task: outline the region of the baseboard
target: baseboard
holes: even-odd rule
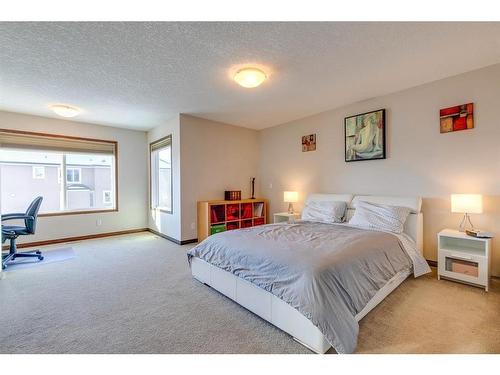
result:
[[[150,228],[147,230],[152,233],[158,236],[168,240],[175,243],[179,245],[183,245],[187,244],[194,243],[198,242],[198,239],[194,239],[184,240],[180,241],[174,238],[167,235],[161,233],[157,231]]]
[[[50,240],[38,241],[22,243],[17,244],[17,248],[35,247],[39,246],[43,246],[61,243],[72,242],[84,240],[101,238],[115,236],[119,235],[130,234],[148,231],[148,228],[138,228],[140,229],[135,229],[119,231],[102,233],[87,235],[63,238]],[[9,250],[9,245],[3,245],[1,250]]]

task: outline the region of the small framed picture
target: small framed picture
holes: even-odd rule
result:
[[[312,134],[310,135],[302,136],[302,152],[315,151],[316,149],[316,134]]]
[[[345,162],[369,160],[386,159],[385,130],[385,108],[380,110],[359,114],[345,118]]]
[[[469,103],[447,108],[440,110],[440,133],[445,133],[458,131],[463,130],[472,129],[474,128],[473,113],[473,103]]]

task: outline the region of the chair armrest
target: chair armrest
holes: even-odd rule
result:
[[[13,214],[9,214],[1,215],[1,219],[2,221],[13,220],[29,219],[33,220],[34,218],[33,216],[27,215],[24,213],[11,213]]]

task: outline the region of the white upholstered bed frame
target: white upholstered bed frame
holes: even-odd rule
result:
[[[192,276],[198,280],[210,286],[249,310],[291,335],[295,340],[317,353],[325,353],[331,346],[320,331],[310,321],[294,308],[272,294],[239,277],[195,257],[191,263]],[[414,197],[365,196],[345,194],[310,194],[306,201],[346,201],[348,205],[347,219],[351,217],[358,201],[362,201],[408,207],[412,210],[406,222],[404,232],[414,239],[420,252],[423,248],[423,216],[421,212],[421,198]],[[378,291],[361,312],[356,315],[357,322],[365,316],[409,276],[410,272],[399,272],[387,284]]]

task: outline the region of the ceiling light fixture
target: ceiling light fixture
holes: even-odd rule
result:
[[[248,88],[255,88],[261,84],[267,79],[267,75],[261,70],[257,68],[252,68],[244,68],[237,71],[234,77],[234,79],[237,83],[243,87]]]
[[[49,108],[57,114],[63,117],[69,118],[77,116],[81,111],[80,109],[72,106],[61,104],[53,104],[55,105],[50,105]]]

